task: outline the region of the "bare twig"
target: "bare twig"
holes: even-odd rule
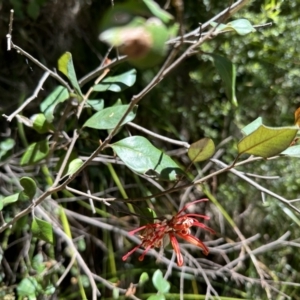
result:
[[[187,148],[191,147],[190,146],[189,143],[181,141],[168,138],[164,136],[158,134],[146,129],[143,127],[131,122],[128,122],[127,125],[128,125],[139,130],[143,132],[160,140],[173,144]]]
[[[225,168],[221,170],[227,170],[246,181],[260,191],[273,197],[277,199],[297,212],[300,213],[300,209],[299,209],[293,205],[291,203],[289,200],[263,187],[257,183],[246,176],[242,173],[234,169],[230,168],[230,166],[229,166],[224,163],[220,161],[215,159],[210,159],[219,166],[223,168]]]
[[[33,100],[36,98],[37,98],[39,91],[41,90],[44,83],[50,74],[51,73],[47,72],[46,71],[40,80],[38,85],[34,91],[32,95],[32,96],[25,100],[25,101],[18,109],[14,111],[11,115],[7,116],[3,114],[3,115],[9,122],[20,112]]]
[[[7,40],[7,51],[10,51],[11,49],[11,42],[13,27],[13,19],[14,11],[12,8],[10,11],[10,15],[9,30],[7,36],[6,34]]]
[[[66,186],[66,190],[68,190],[73,193],[89,198],[93,199],[97,201],[99,201],[107,205],[107,206],[111,206],[109,205],[111,204],[106,201],[112,201],[116,199],[114,198],[100,198],[90,194],[91,193],[85,193],[78,190],[72,188],[68,186]]]

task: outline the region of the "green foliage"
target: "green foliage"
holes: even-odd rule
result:
[[[54,240],[53,231],[51,224],[38,218],[33,218],[32,224],[31,227],[32,234],[36,237],[49,243],[53,244]]]
[[[48,140],[44,140],[39,142],[33,143],[31,144],[23,155],[21,159],[21,165],[27,165],[34,164],[42,160],[47,157],[49,150]]]
[[[61,56],[58,61],[58,70],[64,74],[70,81],[72,85],[76,91],[78,95],[82,97],[83,96],[79,85],[77,79],[74,67],[71,53],[67,52]]]
[[[229,60],[226,58],[219,55],[213,54],[212,53],[212,58],[213,58],[216,69],[220,76],[223,81],[224,81],[226,89],[226,94],[229,100],[236,106],[238,105],[235,93],[236,77],[236,68],[234,64]]]
[[[128,109],[130,105],[119,105],[117,106],[109,107],[99,111],[96,113],[91,117],[84,123],[83,127],[86,127],[98,129],[112,129],[119,123],[122,118],[124,114]],[[121,125],[123,125],[131,121],[135,118],[138,106],[135,106],[133,111],[130,112],[123,121]]]
[[[47,37],[42,34],[32,36],[31,18],[43,26],[43,34],[54,31],[59,74],[41,86],[28,105],[24,100],[35,87],[27,85],[38,80],[39,65],[19,49],[27,63],[11,60],[19,66],[9,66],[9,72],[0,77],[6,87],[1,90],[3,99],[17,99],[19,103],[1,103],[0,110],[7,119],[15,121],[4,123],[0,145],[0,201],[1,219],[0,260],[6,268],[0,271],[0,299],[4,290],[8,295],[15,286],[19,298],[37,299],[51,295],[64,299],[97,299],[97,288],[106,299],[122,299],[133,295],[137,298],[154,300],[174,298],[195,299],[213,298],[228,299],[275,299],[282,296],[298,299],[299,259],[293,247],[298,247],[299,215],[299,162],[298,127],[292,125],[294,112],[299,104],[298,85],[300,74],[297,65],[299,35],[295,30],[300,15],[295,4],[278,1],[253,2],[233,16],[221,1],[186,2],[172,1],[170,8],[162,8],[153,0],[114,1],[114,8],[102,1],[91,1],[71,9],[62,0],[50,6],[43,0],[25,2],[10,0],[16,11],[12,35],[13,42],[26,41],[24,48],[51,70],[57,61],[50,61],[53,45],[43,49]],[[197,231],[188,227],[197,221],[183,218],[166,229],[168,234],[164,237],[155,225],[145,230],[135,229],[150,224],[166,224],[187,202],[207,196],[210,201],[189,206],[186,212],[190,218],[201,215],[202,220]],[[176,232],[192,244],[179,242],[178,249],[184,257],[184,268],[176,266],[166,245],[171,232]],[[194,239],[187,240],[190,233],[208,246],[211,255],[203,257]],[[49,29],[45,13],[55,16],[54,6],[60,12],[53,24],[55,30]],[[206,19],[217,15],[225,9],[226,14],[219,18],[224,24]],[[65,28],[75,28],[74,42],[68,41],[69,33]],[[214,228],[216,235],[204,234],[206,226]],[[34,70],[31,76],[24,76],[24,67]],[[100,34],[100,40],[115,48],[109,50],[96,38]],[[143,260],[143,253],[137,254],[139,245],[147,254]],[[128,252],[131,257],[125,262],[120,259]],[[176,33],[181,22],[182,27],[183,37]],[[264,25],[271,19],[276,25],[271,27]],[[261,285],[261,278],[268,279],[268,284]],[[273,127],[264,126],[263,119]],[[14,109],[15,115],[6,113]],[[20,25],[22,19],[29,23]],[[126,62],[138,69],[131,69]],[[14,89],[4,93],[12,85]]]
[[[115,92],[120,92],[129,87],[133,86],[136,80],[136,70],[132,69],[124,73],[118,75],[112,76],[107,77],[102,80],[100,84],[96,84],[93,88],[94,91],[101,92],[107,91],[107,90]]]
[[[204,161],[212,157],[215,151],[215,147],[214,143],[211,139],[207,138],[204,138],[200,140],[191,144],[189,149],[188,150],[188,155],[191,161],[193,162],[197,162]]]
[[[59,103],[62,103],[68,99],[69,99],[69,95],[68,91],[65,87],[61,86],[57,86],[51,94],[42,102],[40,106],[41,112],[43,112],[46,118],[49,123],[52,123],[54,116],[53,114],[56,107]]]
[[[125,164],[129,168],[134,171],[141,174],[160,178],[161,179],[173,181],[178,179],[183,173],[176,163],[167,155],[160,150],[156,148],[145,138],[141,136],[132,136],[119,141],[111,145],[113,149],[119,157]]]
[[[238,143],[238,150],[239,154],[247,153],[252,155],[261,156],[265,158],[277,155],[289,147],[294,139],[298,131],[298,127],[288,127],[274,128],[268,127],[262,124],[260,126],[261,119],[257,119],[252,123],[242,130],[248,134]]]

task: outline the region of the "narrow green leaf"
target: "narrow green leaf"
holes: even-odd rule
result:
[[[51,224],[45,221],[38,218],[34,218],[32,222],[31,231],[32,229],[32,234],[39,239],[43,240],[49,243],[53,244],[54,240],[53,228],[52,228]]]
[[[104,78],[101,82],[93,87],[94,91],[102,92],[107,90],[115,92],[120,92],[124,90],[129,87],[133,86],[136,80],[136,72],[135,68],[121,74]]]
[[[263,157],[265,158],[280,154],[284,150],[289,147],[289,146],[295,137],[298,131],[298,127],[285,127],[273,128],[262,125],[250,134],[243,138],[238,144],[238,150],[239,154],[246,153],[254,155]]]
[[[292,157],[296,157],[300,158],[300,145],[297,145],[289,147],[288,148],[279,154],[287,156]]]
[[[166,299],[164,295],[160,294],[156,295],[151,295],[151,296],[146,299],[148,300],[165,300]]]
[[[48,122],[44,114],[40,113],[35,115],[31,118],[33,122],[33,127],[37,132],[41,134],[49,132],[51,129],[53,132],[54,128],[53,125]]]
[[[34,164],[47,157],[49,150],[48,141],[46,140],[43,141],[31,144],[23,155],[20,163],[22,165],[27,165]]]
[[[212,57],[217,71],[225,85],[225,88],[226,94],[229,100],[236,106],[237,106],[237,101],[235,93],[236,75],[236,68],[234,64],[228,59],[219,55],[215,54],[211,54]]]
[[[146,5],[149,10],[153,15],[154,16],[160,19],[162,22],[167,23],[168,23],[173,20],[173,16],[166,11],[161,8],[155,1],[151,0],[143,0],[143,3]]]
[[[24,190],[22,191],[30,198],[28,199],[33,199],[36,193],[36,184],[34,180],[32,178],[28,177],[22,177],[20,180],[20,184],[21,184]]]
[[[252,134],[251,133],[259,128],[262,124],[262,119],[263,118],[259,117],[252,122],[246,126],[240,131],[244,132],[242,133],[246,135]]]
[[[128,167],[132,170],[143,175],[147,175],[152,172],[155,177],[159,177],[161,179],[173,181],[178,179],[178,176],[183,174],[182,170],[178,166],[169,156],[165,154],[160,150],[153,146],[146,138],[139,136],[131,136],[115,143],[111,145],[113,149],[119,157],[125,164]]]
[[[11,203],[17,202],[19,199],[19,193],[15,193],[15,194],[5,197],[1,199],[0,200],[0,212],[3,208],[3,207]]]
[[[102,99],[95,99],[91,100],[87,100],[87,104],[92,108],[97,111],[99,111],[103,109],[104,107],[104,100]]]
[[[71,53],[70,52],[66,52],[59,58],[58,63],[58,67],[59,71],[63,73],[70,81],[72,85],[78,94],[79,95],[82,97],[83,97],[80,87],[78,83],[74,67]]]
[[[130,105],[120,105],[116,106],[110,107],[104,109],[100,111],[95,114],[84,123],[83,127],[95,128],[96,129],[113,129],[119,122],[127,110],[129,106]],[[137,105],[126,117],[122,123],[122,125],[123,125],[131,121],[135,118],[137,109]]]
[[[170,289],[170,283],[166,280],[163,277],[161,270],[156,270],[153,275],[152,280],[153,283],[158,292],[163,293],[161,294],[168,293]]]
[[[69,99],[69,95],[68,91],[65,87],[61,86],[59,86],[55,88],[55,89],[40,105],[41,110],[44,114],[48,122],[50,123],[52,122],[54,117],[53,115],[55,108],[58,104],[63,102]]]
[[[113,299],[119,299],[119,289],[117,288],[113,288],[112,295],[113,293]]]
[[[190,147],[188,150],[188,155],[190,159],[193,163],[203,161],[208,159],[214,154],[215,150],[215,146],[213,141],[209,138],[204,138],[190,145]]]
[[[143,272],[140,276],[139,283],[139,285],[142,285],[149,280],[149,276],[147,272]]]
[[[66,175],[71,175],[75,173],[81,166],[83,163],[83,161],[79,158],[77,158],[73,160],[69,163],[67,174],[66,172]]]

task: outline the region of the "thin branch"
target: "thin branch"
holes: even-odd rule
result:
[[[11,49],[11,42],[13,27],[13,22],[14,10],[12,9],[11,8],[10,13],[9,29],[7,36],[6,34],[7,40],[7,51],[10,51]]]
[[[51,73],[47,72],[46,71],[40,80],[38,85],[34,91],[32,95],[32,96],[27,99],[26,100],[18,109],[14,111],[11,115],[7,116],[4,113],[2,116],[6,117],[7,121],[11,122],[11,120],[27,106],[30,102],[36,98],[37,98],[39,91],[41,90],[44,83],[50,74]]]
[[[101,294],[96,285],[95,281],[89,268],[78,251],[72,240],[69,237],[62,229],[52,222],[51,218],[48,215],[41,207],[36,208],[39,214],[41,214],[44,219],[54,225],[53,229],[56,233],[57,234],[63,238],[63,239],[72,250],[73,251],[78,263],[85,273],[89,279],[92,289],[92,298],[93,300],[97,300],[97,295],[101,296]]]
[[[17,53],[23,55],[33,62],[35,64],[45,71],[51,74],[49,75],[59,82],[64,86],[65,86],[71,94],[72,90],[68,83],[64,80],[56,73],[52,71],[45,66],[32,56],[21,48],[13,44],[13,42],[11,42],[11,45],[13,49],[17,50]]]
[[[219,166],[225,169],[221,169],[223,170],[227,170],[246,181],[260,191],[273,197],[277,199],[285,204],[297,212],[300,213],[300,209],[291,204],[289,200],[263,187],[240,172],[234,169],[230,168],[231,167],[222,162],[216,159],[210,159]]]
[[[160,140],[173,144],[187,148],[191,147],[190,146],[189,143],[177,140],[172,139],[158,134],[146,129],[143,127],[131,122],[129,122],[125,125],[128,125],[141,131]]]
[[[85,193],[78,190],[72,188],[68,186],[66,186],[66,190],[70,191],[71,192],[85,197],[90,198],[103,203],[107,205],[107,206],[111,206],[109,205],[111,204],[106,201],[113,201],[117,198],[100,198],[90,194],[91,193]]]

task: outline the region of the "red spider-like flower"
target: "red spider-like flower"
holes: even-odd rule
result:
[[[193,204],[209,200],[207,199],[202,199],[191,202],[186,205],[174,216],[170,219],[166,219],[162,221],[158,221],[155,223],[148,224],[128,232],[131,236],[137,232],[142,231],[139,236],[142,241],[141,244],[135,247],[121,258],[124,261],[139,248],[141,247],[145,249],[139,259],[141,261],[143,260],[147,252],[152,248],[159,248],[163,246],[164,239],[168,237],[177,256],[177,266],[183,266],[183,259],[178,242],[176,237],[179,237],[196,246],[200,247],[205,255],[208,255],[209,251],[203,242],[191,234],[190,227],[194,226],[202,228],[214,234],[214,230],[208,227],[204,224],[198,221],[196,218],[201,218],[207,220],[210,218],[204,215],[189,213],[185,213],[186,209]]]

